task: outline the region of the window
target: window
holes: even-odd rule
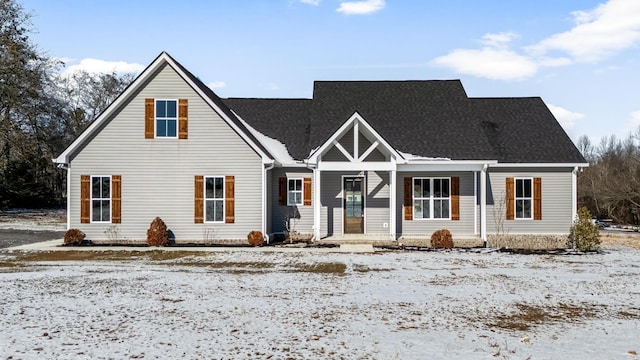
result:
[[[515,219],[532,219],[532,206],[533,202],[532,191],[532,187],[533,182],[531,178],[515,178]]]
[[[205,177],[205,222],[224,222],[224,177]]]
[[[303,205],[303,179],[288,179],[287,204],[288,206],[297,205]]]
[[[173,138],[177,137],[177,100],[156,100],[155,107],[156,137],[160,137]]]
[[[111,222],[111,176],[91,176],[91,222]]]
[[[413,178],[413,219],[450,219],[450,178]]]

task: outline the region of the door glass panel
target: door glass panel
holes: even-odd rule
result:
[[[362,197],[362,181],[359,179],[345,179],[345,216],[349,218],[358,218],[363,216],[362,211],[363,200]]]

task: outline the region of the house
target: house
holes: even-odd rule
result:
[[[469,98],[459,80],[431,81],[315,81],[312,99],[221,98],[167,53],[162,52],[107,109],[54,161],[67,171],[68,228],[82,229],[90,240],[104,240],[114,236],[144,241],[150,222],[157,216],[163,219],[178,242],[245,242],[249,231],[262,230],[267,240],[288,230],[313,239],[392,241],[429,237],[436,229],[449,229],[455,238],[486,239],[502,235],[565,237],[576,214],[576,172],[587,163],[540,98]]]

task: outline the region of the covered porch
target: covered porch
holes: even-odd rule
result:
[[[486,169],[493,161],[461,160],[422,158],[399,152],[393,148],[356,112],[321,146],[315,150],[307,160],[307,167],[313,170],[313,238],[315,242],[336,243],[353,243],[366,242],[380,244],[391,244],[424,242],[435,229],[453,227],[460,239],[470,243],[481,244],[486,237],[486,191],[479,191],[486,188]],[[448,206],[457,207],[464,215],[464,221],[451,215],[451,210],[447,210],[447,215],[437,219],[406,219],[407,212],[413,212],[414,200],[411,196],[413,190],[413,179],[419,177],[436,177],[447,180],[446,200]]]

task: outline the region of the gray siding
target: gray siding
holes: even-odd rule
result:
[[[105,230],[110,224],[80,224],[80,175],[122,175],[122,223],[117,225],[123,237],[133,240],[144,240],[150,223],[157,216],[161,217],[175,235],[177,243],[183,240],[193,241],[204,240],[205,231],[221,239],[245,239],[249,230],[261,230],[262,191],[262,169],[261,158],[167,65],[127,103],[71,162],[70,222],[72,228],[78,228],[86,233],[88,239],[106,239]],[[235,175],[235,224],[194,224],[194,175],[215,176]],[[144,139],[144,102],[145,98],[177,99],[186,97],[189,101],[189,136],[188,140],[168,139]]]
[[[504,221],[504,232],[511,234],[568,234],[572,221],[572,169],[507,169],[489,168],[487,185],[488,189],[487,204],[487,234],[495,233],[498,216],[494,211],[497,205],[504,200],[506,177],[540,177],[542,182],[542,220],[537,221],[531,220],[514,220]]]
[[[288,178],[313,178],[313,173],[311,170],[298,168],[274,168],[272,171],[271,192],[271,225],[273,233],[281,233],[285,231],[285,222],[288,218],[292,218],[290,222],[300,234],[313,234],[313,215],[314,207],[312,201],[312,205],[284,206],[279,204],[279,178],[283,177]],[[312,182],[312,200],[314,195],[314,186]]]
[[[396,205],[397,209],[397,230],[400,236],[415,237],[430,237],[433,232],[442,229],[447,229],[452,233],[453,237],[459,236],[470,237],[474,236],[474,209],[476,205],[473,188],[473,172],[450,172],[446,173],[438,172],[403,172],[398,174],[397,183],[397,201]],[[404,177],[449,177],[454,176],[459,177],[460,203],[460,220],[455,221],[451,220],[404,220]]]
[[[378,235],[389,234],[390,213],[389,204],[390,187],[389,186],[389,172],[376,172],[370,171],[366,173],[366,183],[367,193],[365,205],[365,230],[367,234]]]
[[[366,195],[365,202],[365,233],[372,235],[380,235],[389,233],[389,224],[390,220],[389,205],[389,177],[388,172],[375,172],[368,171],[364,172],[323,172],[321,176],[322,197],[321,198],[321,236],[334,235],[343,235],[342,181],[344,176],[365,176]]]

